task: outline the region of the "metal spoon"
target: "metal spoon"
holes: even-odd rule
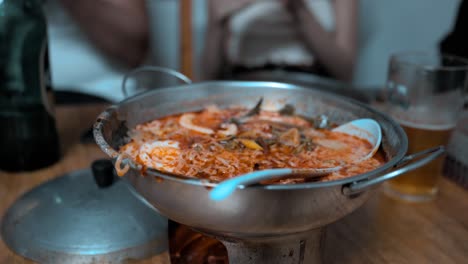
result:
[[[268,180],[275,180],[292,176],[292,175],[297,176],[301,175],[305,177],[321,177],[343,168],[344,165],[330,168],[307,168],[299,169],[289,168],[271,169],[256,171],[226,180],[220,183],[210,191],[210,197],[212,200],[219,201],[225,199],[235,191],[239,187],[243,187],[259,183]],[[374,119],[358,119],[334,128],[332,131],[340,132],[359,137],[369,141],[373,146],[372,150],[367,155],[356,161],[356,163],[367,159],[373,156],[377,151],[380,145],[382,136],[380,126]]]

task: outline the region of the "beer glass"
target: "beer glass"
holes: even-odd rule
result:
[[[389,66],[387,82],[385,92],[386,97],[385,108],[388,114],[392,116],[404,129],[408,137],[408,150],[409,154],[417,152],[434,146],[447,145],[452,131],[463,108],[466,97],[468,66],[468,60],[453,56],[420,52],[404,52],[391,56]],[[440,158],[425,166],[391,180],[384,184],[384,192],[390,196],[409,201],[423,201],[432,200],[438,192],[437,183],[442,173],[443,162],[444,158]]]

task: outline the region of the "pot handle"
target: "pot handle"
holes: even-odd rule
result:
[[[156,66],[142,66],[131,71],[126,74],[125,75],[122,82],[122,91],[125,97],[126,98],[130,96],[127,90],[127,85],[128,79],[137,74],[143,72],[151,72],[164,73],[174,77],[179,80],[185,83],[186,84],[190,84],[193,82],[190,78],[183,74],[175,70],[168,68]]]
[[[445,149],[442,145],[437,147],[431,148],[417,153],[406,156],[395,165],[396,170],[387,173],[382,176],[367,180],[356,182],[351,183],[342,187],[342,192],[345,195],[351,195],[359,193],[374,185],[381,183],[385,181],[396,177],[425,165],[433,160],[445,152]]]

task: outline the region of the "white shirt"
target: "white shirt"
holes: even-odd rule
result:
[[[247,66],[262,66],[269,63],[279,65],[312,65],[314,61],[314,56],[300,38],[298,27],[290,13],[285,9],[281,1],[260,0],[239,11],[231,17],[228,26],[230,32],[227,47],[227,57],[231,64]],[[320,24],[328,31],[333,31],[335,27],[335,18],[333,8],[330,0],[306,0],[306,6],[316,17]]]

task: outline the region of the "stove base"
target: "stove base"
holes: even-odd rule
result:
[[[305,263],[309,264],[322,263],[322,255],[323,243],[325,235],[325,227],[307,232],[284,236],[261,238],[246,238],[238,239],[230,237],[217,238],[226,246],[230,264],[259,264],[263,263],[268,264],[300,264]]]

